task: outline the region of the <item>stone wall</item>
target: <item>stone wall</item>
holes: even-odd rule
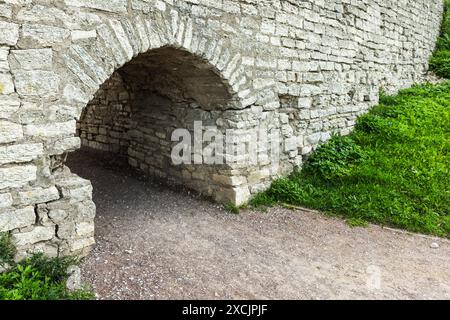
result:
[[[0,232],[11,232],[21,255],[38,250],[51,255],[86,254],[93,243],[95,207],[91,199],[92,188],[89,182],[74,175],[65,165],[66,154],[80,147],[80,140],[76,135],[77,122],[83,113],[79,132],[85,144],[127,154],[131,163],[150,173],[181,178],[182,182],[221,201],[244,202],[253,194],[266,188],[275,177],[291,172],[322,141],[327,140],[334,131],[346,135],[353,128],[356,118],[377,103],[380,88],[391,92],[423,80],[439,29],[443,7],[442,0],[306,0],[300,1],[212,0],[124,0],[102,1],[80,0],[2,0],[0,4]],[[188,126],[194,120],[213,121],[221,130],[230,129],[242,130],[258,128],[281,135],[282,141],[279,165],[269,160],[246,166],[235,165],[217,166],[194,165],[176,169],[159,158],[167,156],[169,131],[180,124]],[[173,119],[162,133],[153,120],[159,116]],[[154,81],[135,66],[143,66],[165,81]],[[145,160],[157,144],[156,159]],[[155,106],[149,114],[143,107]],[[143,118],[149,120],[136,125]],[[212,180],[212,188],[205,186]]]
[[[124,82],[120,74],[116,72],[100,88],[93,99],[88,103],[81,116],[80,120],[77,124],[77,134],[81,139],[82,145],[94,149],[126,155],[130,144],[130,138],[128,132],[132,126],[131,120],[132,110],[132,98],[130,90]]]
[[[189,53],[169,48],[165,48],[142,55],[118,70],[103,84],[84,110],[78,125],[78,132],[83,146],[103,151],[111,152],[127,157],[130,165],[150,177],[157,178],[166,182],[186,185],[219,201],[226,202],[235,198],[231,195],[233,186],[226,182],[231,179],[232,173],[224,166],[210,165],[202,161],[202,165],[173,164],[172,159],[172,151],[178,141],[172,141],[172,134],[176,129],[183,128],[189,130],[193,146],[194,130],[195,121],[202,121],[202,126],[215,126],[218,130],[225,131],[225,125],[220,123],[223,117],[223,110],[234,103],[232,99],[219,76],[214,73],[210,66]]]

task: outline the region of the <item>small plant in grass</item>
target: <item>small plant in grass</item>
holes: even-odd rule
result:
[[[10,239],[10,235],[6,233],[0,233],[0,267],[12,263],[16,252],[16,250]]]
[[[346,220],[347,225],[353,228],[358,227],[366,228],[370,225],[365,220],[358,218],[351,218]]]
[[[351,168],[356,164],[364,160],[366,156],[362,149],[349,137],[341,137],[334,135],[329,142],[320,146],[304,166],[304,170],[305,174],[318,175],[327,180],[348,176],[351,171]]]
[[[444,17],[441,30],[441,34],[437,42],[436,50],[430,60],[430,69],[434,71],[438,75],[445,78],[450,78],[450,0],[445,0],[445,6]]]
[[[36,254],[29,258],[16,263],[13,260],[15,253],[15,249],[7,235],[0,236],[0,259],[10,265],[10,269],[0,274],[0,300],[84,300],[95,299],[93,294],[90,290],[85,289],[74,291],[69,291],[66,287],[66,282],[69,276],[67,272],[69,266],[77,264],[78,260],[70,257],[64,258],[48,258],[41,254]]]
[[[0,274],[0,300],[71,300],[80,299],[84,300],[89,299],[93,299],[93,294],[87,290],[80,290],[73,292],[69,291],[65,285],[65,278],[61,279],[57,279],[53,278],[49,275],[33,266],[24,264],[18,264],[10,271]]]
[[[224,205],[225,210],[233,214],[239,214],[241,208],[231,203],[228,203]]]
[[[18,267],[19,266],[27,267],[28,266],[35,270],[39,270],[39,272],[56,282],[65,281],[67,278],[67,270],[70,266],[74,265],[78,265],[80,261],[76,258],[72,257],[59,257],[49,258],[45,257],[42,253],[37,253],[29,258],[22,261],[18,263]]]
[[[430,61],[430,69],[434,71],[438,76],[445,78],[450,79],[450,51],[446,50],[441,50],[436,52],[433,56]]]

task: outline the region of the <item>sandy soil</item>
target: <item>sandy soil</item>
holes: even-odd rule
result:
[[[280,208],[274,208],[265,213],[248,211],[238,215],[229,214],[221,207],[184,190],[179,190],[144,181],[126,168],[87,151],[82,151],[70,157],[70,166],[74,172],[92,180],[94,187],[94,199],[98,208],[96,223],[96,247],[82,265],[83,281],[91,285],[100,299],[350,299],[450,299],[450,242],[447,240],[410,234],[377,226],[365,228],[350,228],[341,220],[309,211],[292,211]]]

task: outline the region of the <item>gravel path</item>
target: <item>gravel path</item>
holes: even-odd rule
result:
[[[96,223],[96,247],[82,265],[83,281],[91,284],[100,299],[356,299],[450,299],[450,241],[409,234],[376,226],[350,229],[342,220],[328,217],[309,211],[291,211],[280,208],[274,208],[265,213],[248,211],[238,215],[229,214],[220,207],[186,191],[172,189],[144,181],[118,163],[86,151],[71,156],[69,167],[83,177],[91,179],[94,186],[94,199],[98,208]]]

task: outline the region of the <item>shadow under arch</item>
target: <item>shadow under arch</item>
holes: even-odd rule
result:
[[[121,158],[126,158],[127,163],[146,176],[174,184],[182,185],[211,197],[220,202],[234,202],[235,192],[226,173],[231,169],[224,164],[194,164],[194,154],[195,123],[200,122],[204,129],[214,127],[224,135],[227,128],[226,114],[228,110],[238,108],[239,102],[232,93],[232,90],[216,68],[204,59],[183,49],[170,46],[164,46],[138,55],[113,73],[100,87],[97,92],[84,109],[77,125],[77,133],[81,140],[82,147],[117,155]],[[173,148],[179,141],[172,141],[172,133],[178,129],[184,129],[190,133],[191,147],[188,151],[191,153],[190,163],[174,164],[171,157]]]

